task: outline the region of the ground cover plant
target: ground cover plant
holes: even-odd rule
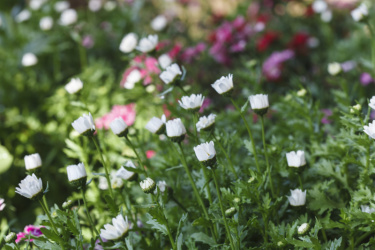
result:
[[[375,66],[374,7],[371,1],[324,0],[286,1],[176,1],[159,0],[149,1],[61,1],[32,0],[28,1],[1,1],[0,6],[0,189],[0,249],[323,249],[372,249],[374,245],[374,181],[375,97],[374,72]]]

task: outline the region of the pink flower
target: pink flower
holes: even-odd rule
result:
[[[146,157],[149,159],[155,156],[156,154],[156,152],[152,150],[148,150],[147,152],[146,150]]]
[[[181,60],[186,63],[190,63],[195,59],[204,51],[206,47],[205,43],[202,42],[198,44],[194,47],[191,47],[187,48],[182,52],[181,56]]]
[[[93,47],[94,45],[94,41],[91,35],[88,35],[84,36],[84,37],[82,41],[82,46],[88,49]]]
[[[328,119],[329,117],[333,115],[333,113],[331,109],[323,109],[322,110],[321,109],[322,113],[324,113],[324,117],[321,120],[322,123],[325,124],[330,124],[332,121]]]
[[[207,96],[204,100],[202,105],[199,111],[199,113],[203,113],[204,109],[208,107],[212,102],[213,101],[209,98]]]
[[[29,226],[25,226],[24,231],[17,234],[17,240],[16,238],[15,242],[18,243],[22,240],[28,241],[28,235],[31,235],[35,237],[39,237],[39,236],[43,235],[43,234],[40,229],[43,228],[44,228],[44,226],[40,226],[28,225]],[[34,241],[34,239],[30,239],[30,242]]]
[[[366,72],[363,72],[360,76],[360,83],[364,86],[370,85],[369,84],[374,82],[374,80],[370,74]]]
[[[115,118],[120,117],[124,120],[127,125],[130,126],[134,123],[136,114],[135,107],[135,103],[130,103],[132,104],[124,105],[114,105],[111,110],[110,113],[106,114],[100,118],[99,118],[95,120],[95,124],[98,129],[102,129],[104,127],[108,131],[110,123],[115,119]]]
[[[288,49],[280,52],[274,52],[269,56],[271,57],[267,58],[262,67],[262,71],[267,80],[272,81],[276,81],[280,79],[282,74],[283,63],[288,60],[294,57],[294,53],[292,50]]]

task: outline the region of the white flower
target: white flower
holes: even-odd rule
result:
[[[124,120],[120,117],[119,117],[115,119],[110,123],[110,127],[113,133],[119,136],[122,136],[126,134],[128,126],[127,125]]]
[[[102,6],[102,4],[101,0],[90,0],[88,4],[88,8],[93,12],[96,12],[100,10]]]
[[[334,76],[338,74],[342,71],[342,68],[340,64],[341,63],[335,62],[327,64],[329,65],[327,69],[329,74]]]
[[[170,65],[172,64],[172,58],[167,54],[163,54],[158,58],[158,62],[161,68],[165,69]]]
[[[140,186],[145,193],[151,193],[155,190],[156,186],[155,182],[150,178],[148,176],[146,179],[140,182]]]
[[[373,96],[370,100],[369,104],[370,108],[374,109],[375,111],[375,96]]]
[[[25,67],[33,66],[33,65],[37,64],[38,60],[36,56],[34,55],[36,54],[31,53],[27,53],[23,55],[22,60],[22,65]]]
[[[364,18],[368,16],[368,9],[366,5],[366,4],[363,3],[360,5],[355,9],[351,11],[351,15],[354,20],[354,21],[358,22],[363,20]]]
[[[29,175],[19,183],[19,187],[16,187],[16,193],[17,193],[27,198],[32,199],[36,196],[42,192],[43,185],[42,182],[41,178],[38,179],[35,174],[30,175],[32,176]]]
[[[62,12],[60,18],[60,25],[65,26],[71,25],[77,21],[78,17],[77,13],[75,9],[67,9]]]
[[[157,184],[156,184],[159,189],[161,193],[164,193],[167,188],[167,185],[165,181],[158,181]],[[155,188],[154,193],[156,195],[158,193],[157,188]]]
[[[30,170],[35,169],[41,166],[42,165],[42,161],[40,155],[38,153],[34,153],[36,154],[26,155],[24,158],[26,170]]]
[[[60,12],[61,12],[68,9],[70,6],[69,2],[67,1],[59,1],[55,3],[54,7],[55,11]]]
[[[370,122],[367,127],[365,124],[364,128],[364,132],[369,136],[374,139],[375,139],[375,120],[373,120],[371,124]]]
[[[78,78],[72,78],[69,83],[65,85],[65,89],[69,94],[73,94],[77,92],[81,89],[83,88],[83,84],[81,80]]]
[[[15,16],[15,21],[18,23],[24,22],[25,21],[29,19],[30,19],[31,15],[31,12],[29,10],[25,9],[26,10],[23,10],[16,15],[18,16]]]
[[[4,210],[4,209],[6,205],[4,201],[4,199],[0,198],[0,211]]]
[[[116,176],[125,180],[131,181],[132,180],[133,180],[137,173],[129,171],[122,166],[116,173]],[[132,161],[127,161],[125,164],[126,167],[130,167],[135,169],[136,167]]]
[[[69,182],[75,181],[84,178],[88,177],[87,176],[84,164],[82,163],[77,164],[79,165],[71,165],[67,166],[67,173]]]
[[[185,127],[182,122],[180,118],[176,118],[178,119],[171,120],[166,123],[166,128],[167,136],[170,137],[178,137],[182,136],[186,134],[186,130]]]
[[[309,225],[308,223],[304,223],[300,226],[299,226],[297,230],[298,234],[302,235],[303,234],[304,234],[308,231],[310,226]]]
[[[182,72],[179,66],[175,63],[166,68],[159,76],[162,81],[166,84],[170,84],[170,83],[174,82],[175,79],[180,75],[182,75]]]
[[[286,156],[289,168],[290,167],[295,167],[297,168],[306,165],[305,156],[305,155],[304,151],[300,150],[296,151],[298,152],[292,151],[286,154]]]
[[[133,89],[136,83],[140,81],[142,79],[142,75],[140,71],[137,69],[133,69],[129,74],[126,79],[126,82],[124,84],[124,88],[129,89]]]
[[[53,26],[53,18],[49,16],[48,16],[41,18],[39,24],[39,25],[41,29],[42,30],[47,31],[45,30],[50,30]]]
[[[123,183],[122,179],[117,176],[117,172],[114,170],[112,170],[110,174],[110,177],[111,185],[113,189],[120,188],[123,186]],[[106,178],[107,177],[101,176],[99,178],[99,183],[98,185],[99,189],[103,190],[107,190],[108,188],[108,182]]]
[[[145,128],[150,131],[150,132],[155,134],[159,134],[164,132],[164,129],[163,129],[165,125],[166,119],[165,115],[163,114],[161,118],[162,119],[160,119],[156,117],[152,117],[148,123],[146,124]]]
[[[215,83],[211,85],[216,91],[218,93],[221,95],[222,94],[224,94],[232,90],[233,88],[233,75],[231,74],[230,73],[227,77],[223,76],[219,79],[215,81]]]
[[[138,38],[136,34],[134,33],[130,33],[123,37],[123,38],[121,41],[119,48],[120,51],[124,53],[128,53],[132,51],[136,48],[138,40]]]
[[[30,8],[33,10],[39,10],[41,7],[46,1],[47,0],[31,0],[29,4]]]
[[[195,147],[194,148],[195,154],[199,161],[204,162],[212,159],[216,156],[216,152],[214,146],[214,142],[212,141],[208,143],[208,142],[203,143]]]
[[[312,9],[313,9],[315,13],[321,13],[325,12],[328,8],[328,7],[327,3],[323,0],[318,0],[314,1],[312,5]]]
[[[87,114],[84,114],[72,123],[73,128],[78,132],[78,133],[83,134],[90,131],[91,132],[93,133],[95,130],[95,125],[91,113]]]
[[[371,206],[365,205],[361,205],[361,210],[362,212],[370,214],[375,212],[375,209],[370,207]]]
[[[158,15],[158,16],[154,18],[151,22],[151,26],[153,30],[157,31],[161,31],[162,30],[166,27],[167,23],[167,18],[163,15]]]
[[[252,110],[256,112],[258,110],[264,110],[268,109],[269,106],[268,95],[262,94],[258,94],[256,95],[252,95],[248,97]]]
[[[141,39],[137,47],[136,48],[140,51],[144,53],[150,52],[154,50],[156,47],[158,43],[158,36],[156,35],[150,35],[147,37],[145,37]]]
[[[290,190],[291,192],[291,196],[288,196],[289,201],[291,206],[301,206],[305,205],[306,201],[306,189],[304,192],[300,189],[296,189],[294,190]]]
[[[106,11],[111,11],[115,9],[116,7],[116,2],[114,1],[107,1],[106,3],[105,1],[104,8]]]
[[[199,109],[202,105],[205,98],[205,97],[202,96],[202,94],[198,94],[198,95],[193,94],[190,96],[184,96],[178,101],[181,107],[187,110],[195,110]]]
[[[215,114],[211,114],[208,116],[204,116],[200,117],[198,122],[196,123],[196,127],[198,132],[206,129],[211,128],[211,126],[215,123],[215,119],[216,115]]]
[[[122,238],[127,234],[129,229],[129,225],[127,217],[124,218],[121,214],[111,220],[113,225],[109,224],[105,224],[104,227],[106,229],[101,229],[100,236],[100,237],[105,239],[108,240],[116,240]]]

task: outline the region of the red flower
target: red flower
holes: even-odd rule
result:
[[[271,31],[267,31],[257,42],[257,50],[260,52],[267,50],[267,49],[270,45],[272,43],[278,39],[279,35],[277,32]]]

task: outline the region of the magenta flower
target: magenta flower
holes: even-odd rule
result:
[[[95,122],[96,127],[99,129],[106,128],[104,129],[108,130],[110,126],[110,124],[115,118],[121,117],[124,120],[127,125],[127,126],[131,126],[134,123],[136,114],[135,107],[135,103],[130,103],[132,104],[124,105],[114,105],[111,110],[110,113],[106,114],[100,118],[96,119]]]
[[[15,242],[18,243],[22,240],[28,241],[28,235],[35,236],[33,237],[38,237],[42,235],[44,235],[43,234],[40,229],[43,228],[44,228],[44,226],[40,226],[28,225],[29,226],[25,226],[24,231],[17,234],[17,240],[16,238]],[[34,241],[34,239],[30,239],[30,242]]]
[[[360,76],[360,83],[364,86],[370,85],[369,84],[374,82],[374,80],[370,74],[366,72],[363,72]]]
[[[333,115],[333,113],[331,109],[323,109],[322,110],[321,109],[322,113],[324,113],[324,117],[321,120],[322,123],[325,124],[330,124],[332,121],[328,119],[329,117]]]
[[[155,156],[156,154],[157,153],[153,150],[147,150],[146,153],[146,157],[149,159]]]
[[[288,60],[289,60],[294,57],[294,53],[292,50],[288,49],[280,52],[274,52],[269,56],[271,57],[267,58],[262,67],[262,71],[267,80],[272,81],[276,81],[280,79],[282,75],[283,63]]]
[[[212,102],[212,100],[210,98],[206,97],[205,100],[204,100],[202,105],[200,109],[199,108],[199,113],[203,113],[204,109],[208,107]]]

